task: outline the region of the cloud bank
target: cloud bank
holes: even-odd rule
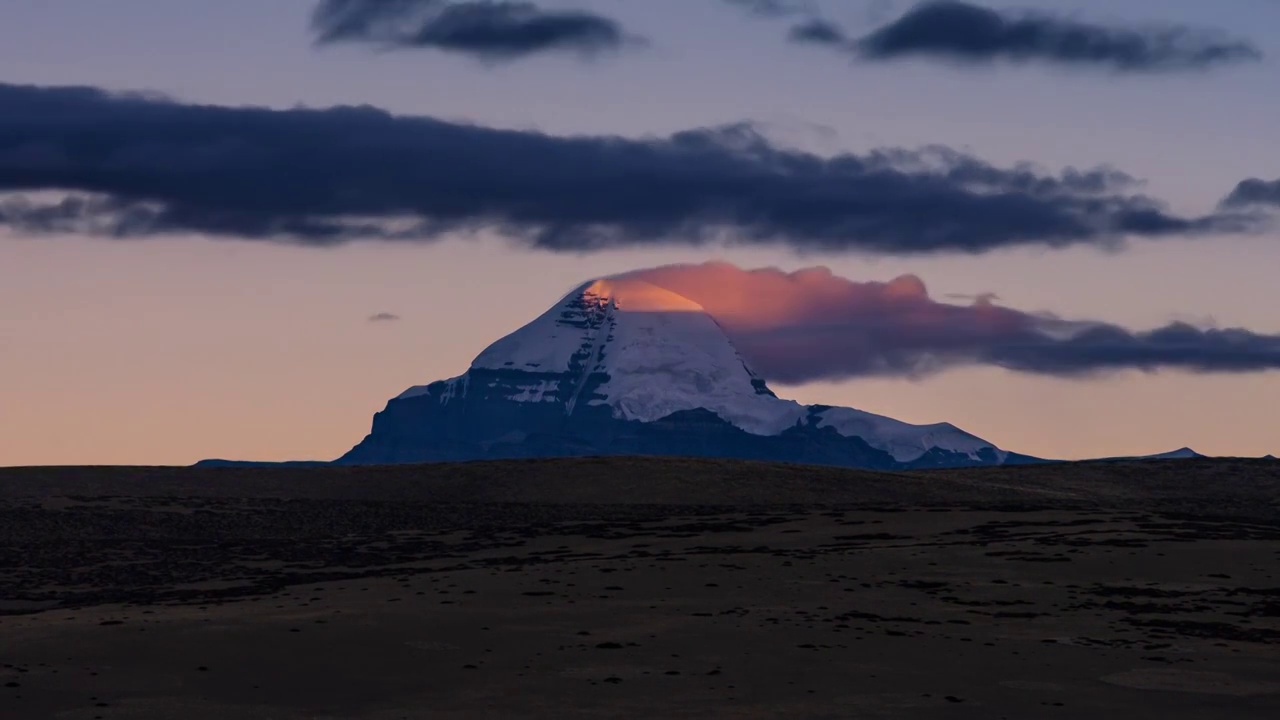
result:
[[[511,0],[322,0],[313,11],[311,22],[317,44],[360,43],[388,49],[427,48],[469,55],[488,61],[506,61],[549,52],[569,52],[588,57],[618,49],[632,41],[615,20],[585,11],[545,10],[530,2]]]
[[[1254,44],[1209,30],[1179,25],[1154,25],[1143,27],[1113,27],[1040,12],[1010,13],[952,0],[924,2],[890,23],[859,39],[848,38],[840,27],[819,18],[795,27],[791,36],[794,41],[837,47],[865,61],[889,61],[912,57],[924,57],[972,65],[998,62],[1026,63],[1035,62],[1064,66],[1105,68],[1118,72],[1180,72],[1201,70],[1224,64],[1260,60],[1264,55]]]
[[[695,300],[717,319],[750,365],[769,380],[792,384],[866,376],[923,377],[952,367],[986,365],[1035,374],[1076,377],[1121,370],[1153,372],[1165,369],[1226,373],[1280,370],[1280,337],[1241,329],[1198,328],[1182,322],[1150,330],[1135,331],[1102,321],[1065,319],[998,306],[990,294],[978,295],[970,304],[948,304],[931,298],[922,280],[909,274],[887,282],[857,282],[834,275],[824,266],[788,273],[772,268],[747,271],[726,263],[658,267],[626,273]]]
[[[566,253],[652,245],[767,245],[795,250],[897,254],[978,253],[1009,247],[1114,246],[1125,237],[1157,238],[1254,229],[1250,214],[1229,209],[1201,217],[1181,217],[1138,191],[1135,179],[1109,168],[1049,173],[1028,165],[1001,167],[944,147],[821,156],[777,146],[748,125],[689,130],[664,137],[554,136],[532,131],[502,130],[423,117],[399,117],[369,106],[281,110],[187,104],[153,96],[112,94],[93,88],[54,88],[0,84],[0,224],[20,233],[79,233],[106,238],[188,233],[322,246],[358,240],[430,241],[449,234],[494,231],[528,247]]]

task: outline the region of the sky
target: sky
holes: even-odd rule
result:
[[[807,340],[791,358],[761,357],[779,395],[877,412],[914,423],[949,421],[1008,450],[1062,459],[1163,452],[1187,445],[1214,456],[1280,454],[1280,235],[1270,219],[1280,203],[1280,96],[1273,91],[1280,49],[1280,4],[1272,0],[1054,0],[933,7],[879,0],[819,0],[762,7],[728,0],[543,0],[519,9],[523,33],[483,34],[445,14],[460,2],[405,0],[414,16],[351,24],[361,0],[334,1],[328,26],[315,0],[61,0],[10,0],[0,17],[0,464],[183,464],[209,457],[267,460],[336,458],[367,433],[373,413],[406,387],[460,374],[487,344],[527,322],[583,280],[660,266],[721,261],[745,270],[825,267],[852,299],[783,317],[774,328]],[[855,299],[905,274],[920,280],[912,301],[932,319],[916,335],[867,329],[919,319]],[[991,305],[1018,330],[993,334],[971,330]],[[792,30],[816,25],[837,30],[797,42]],[[1097,327],[1108,330],[1102,345],[1078,340]]]

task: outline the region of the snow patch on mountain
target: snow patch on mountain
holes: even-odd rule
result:
[[[975,460],[979,459],[979,451],[986,449],[994,450],[1001,461],[1008,455],[990,443],[947,423],[924,425],[914,425],[891,418],[847,407],[832,407],[816,412],[819,427],[831,427],[846,437],[861,437],[874,447],[889,452],[897,461],[908,462],[918,459],[931,449],[936,448],[966,455]]]
[[[604,397],[591,400],[591,404],[611,406],[618,418],[649,423],[679,411],[705,408],[751,434],[774,435],[796,424],[805,414],[804,406],[792,401],[785,401],[759,391],[757,380],[714,319],[695,303],[663,289],[636,280],[610,281],[615,312],[610,325],[611,336],[594,370],[609,377],[597,392]]]

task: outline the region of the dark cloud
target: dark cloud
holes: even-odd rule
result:
[[[815,18],[792,27],[788,37],[795,42],[822,45],[842,46],[847,45],[850,41],[842,28],[832,22],[819,18]]]
[[[1182,322],[1139,333],[1104,321],[1068,320],[996,306],[993,295],[983,294],[967,305],[947,304],[931,299],[922,280],[909,274],[887,283],[850,281],[820,267],[787,273],[773,268],[747,271],[725,263],[660,267],[628,273],[700,303],[721,324],[750,365],[768,379],[791,384],[871,375],[919,377],[958,366],[991,365],[1016,371],[1059,376],[1084,376],[1113,371],[1177,369],[1198,372],[1249,372],[1280,369],[1280,335],[1261,334],[1242,329],[1203,329]]]
[[[1223,201],[1223,206],[1227,208],[1245,208],[1253,206],[1271,206],[1280,207],[1280,179],[1273,181],[1267,181],[1255,178],[1242,181]]]
[[[922,3],[889,24],[847,46],[849,50],[868,60],[890,60],[914,56],[926,56],[968,63],[983,63],[996,61],[1025,62],[1037,61],[1070,66],[1097,66],[1124,72],[1191,71],[1225,63],[1260,60],[1263,54],[1255,45],[1211,31],[1177,25],[1138,27],[1111,27],[1043,13],[1011,14],[952,0]]]
[[[614,20],[590,12],[545,10],[530,2],[509,0],[322,0],[312,13],[312,26],[319,44],[346,42],[366,43],[385,48],[431,48],[470,55],[491,61],[510,60],[538,53],[566,51],[589,55],[617,49],[631,41]]]
[[[367,320],[374,323],[399,321],[401,318],[397,314],[386,312],[379,312],[368,317]]]
[[[0,85],[0,222],[22,232],[78,233],[120,237],[189,233],[323,245],[362,239],[426,241],[448,234],[489,229],[530,247],[573,253],[658,244],[700,245],[719,242],[813,250],[882,253],[981,252],[1013,246],[1114,245],[1125,236],[1152,238],[1250,230],[1254,221],[1231,210],[1205,217],[1181,218],[1138,192],[1134,179],[1109,169],[1047,173],[1030,166],[998,167],[950,149],[890,150],[825,157],[777,146],[748,125],[688,131],[656,138],[558,137],[531,131],[500,130],[422,117],[398,117],[371,107],[281,110],[192,105],[141,95],[113,95],[94,89]]]

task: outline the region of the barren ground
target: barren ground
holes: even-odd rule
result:
[[[893,474],[715,461],[616,458],[383,468],[57,468],[0,470],[0,718],[266,718],[606,717],[1169,718],[1280,718],[1280,462],[1225,460],[1121,463]]]

